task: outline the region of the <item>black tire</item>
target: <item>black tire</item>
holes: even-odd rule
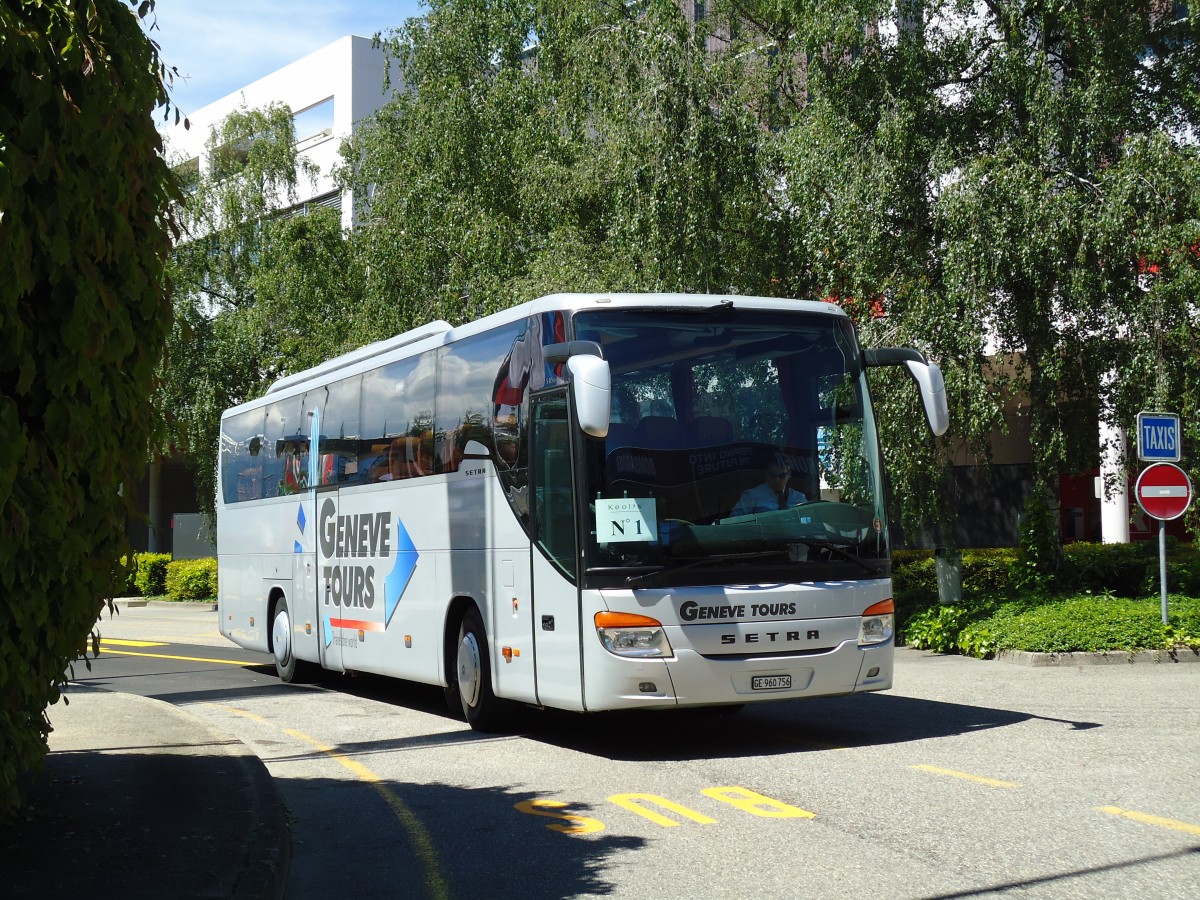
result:
[[[486,634],[482,620],[476,608],[472,607],[467,610],[460,626],[456,650],[454,679],[463,715],[472,729],[485,732],[498,730],[505,716],[504,703],[494,695],[491,683],[490,658]]]
[[[302,683],[310,678],[313,668],[312,664],[295,658],[292,636],[293,634],[288,604],[285,597],[280,596],[274,607],[271,621],[272,635],[272,649],[275,661],[276,671],[280,680],[286,683]]]

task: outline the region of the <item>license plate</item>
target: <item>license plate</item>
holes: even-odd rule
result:
[[[792,680],[791,675],[767,675],[765,676],[752,676],[751,681],[751,689],[756,691],[761,690],[771,690],[790,689],[792,685]]]

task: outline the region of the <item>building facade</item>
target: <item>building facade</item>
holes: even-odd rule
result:
[[[339,209],[343,230],[355,226],[351,193],[338,191],[333,175],[342,140],[351,136],[359,125],[384,105],[395,89],[384,90],[385,53],[366,37],[349,34],[188,115],[189,128],[180,123],[163,133],[169,160],[178,171],[212,172],[213,158],[208,145],[213,128],[238,109],[258,109],[277,102],[288,106],[293,114],[297,151],[317,168],[315,180],[298,182],[295,206],[284,213],[300,213],[317,206]],[[134,552],[177,552],[182,556],[208,555],[202,551],[212,538],[197,517],[196,485],[181,457],[153,460],[142,483],[132,487],[134,500],[147,516],[128,522],[127,535]]]

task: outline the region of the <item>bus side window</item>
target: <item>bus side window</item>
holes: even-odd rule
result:
[[[221,460],[222,493],[225,504],[256,499],[262,497],[262,483],[264,410],[260,408],[228,418],[222,423]]]

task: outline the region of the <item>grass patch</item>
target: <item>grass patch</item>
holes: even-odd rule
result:
[[[1077,594],[1054,597],[1040,597],[1017,600],[1002,598],[978,598],[962,605],[926,607],[915,611],[902,626],[904,642],[913,647],[987,658],[1002,650],[1054,653],[1120,651],[1168,649],[1180,646],[1200,649],[1200,598],[1172,595],[1168,601],[1169,622],[1162,624],[1160,598],[1133,599],[1091,594]]]

